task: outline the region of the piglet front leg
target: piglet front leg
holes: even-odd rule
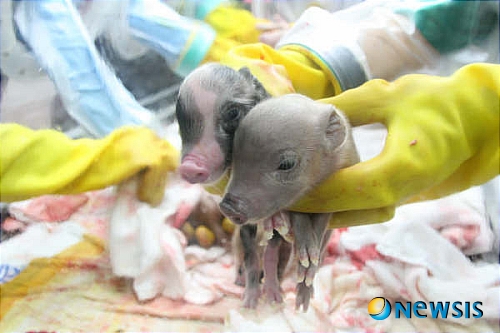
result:
[[[243,251],[243,262],[245,277],[245,287],[243,299],[243,306],[247,308],[256,308],[260,295],[261,264],[258,250],[257,229],[257,225],[252,225],[250,224],[241,226],[240,231],[240,235]]]

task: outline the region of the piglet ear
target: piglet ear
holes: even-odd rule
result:
[[[246,79],[246,80],[252,84],[255,92],[256,101],[259,102],[264,99],[268,97],[270,97],[270,95],[265,89],[261,83],[257,79],[250,71],[248,67],[242,67],[242,68],[237,71]]]
[[[347,130],[347,126],[346,121],[343,115],[341,115],[339,111],[332,106],[328,104],[329,110],[327,122],[327,125],[325,129],[325,135],[327,142],[331,149],[335,148],[339,146],[346,140]]]

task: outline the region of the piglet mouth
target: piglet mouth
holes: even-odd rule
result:
[[[240,225],[246,223],[248,219],[245,213],[243,213],[241,208],[242,204],[241,200],[233,196],[227,194],[219,205],[221,212],[234,223]]]

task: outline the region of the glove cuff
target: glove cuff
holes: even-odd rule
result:
[[[180,15],[171,8],[158,0],[141,0],[139,1],[134,1],[130,7],[128,16],[129,24],[132,34],[146,45],[160,53],[175,72],[181,76],[185,76],[200,64],[210,48],[215,38],[215,33],[211,27],[206,23],[185,17]]]
[[[364,61],[365,56],[360,47],[354,42],[346,42],[345,38],[340,39],[335,36],[329,39],[322,38],[317,31],[339,31],[340,27],[336,27],[330,24],[332,18],[329,13],[321,9],[314,7],[307,9],[289,32],[285,34],[276,47],[278,49],[291,49],[307,54],[311,59],[329,75],[335,89],[335,95],[345,90],[359,86],[369,79],[369,71]]]
[[[200,1],[197,4],[195,11],[195,18],[199,20],[204,20],[209,13],[210,13],[221,4],[224,0],[203,0],[205,1]]]
[[[183,77],[186,76],[200,64],[207,54],[211,47],[215,39],[216,35],[214,31],[207,25],[201,22],[193,32],[182,54],[177,65],[174,69],[176,73]]]

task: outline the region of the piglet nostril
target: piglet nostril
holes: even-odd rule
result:
[[[181,164],[179,168],[179,172],[182,178],[192,184],[205,182],[209,178],[209,174],[208,170],[204,167],[200,166],[195,163],[191,161],[186,161]]]
[[[222,201],[219,206],[220,206],[221,212],[233,222],[236,224],[241,224],[246,223],[247,219],[245,215],[242,211],[242,201],[234,195],[227,193]]]

